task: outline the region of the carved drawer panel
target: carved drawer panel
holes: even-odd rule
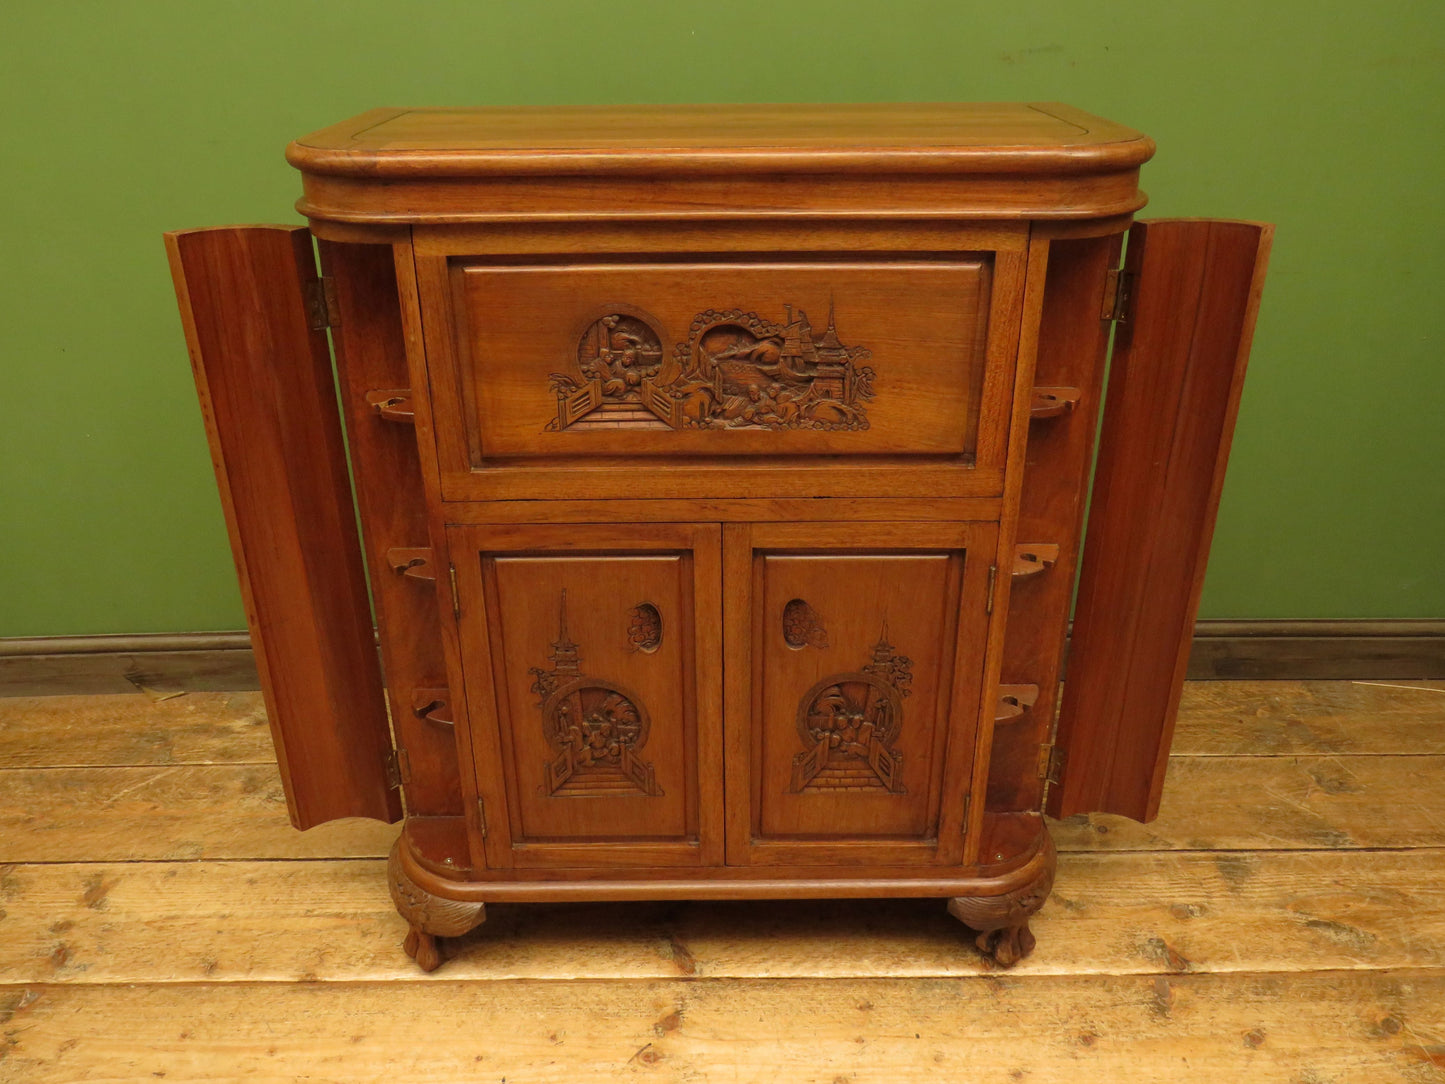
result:
[[[505,864],[648,864],[698,861],[709,829],[706,791],[719,786],[699,773],[700,763],[716,764],[719,716],[717,527],[643,526],[632,528],[566,526],[452,527],[452,558],[458,569],[463,659],[478,769],[478,788],[488,809],[488,843],[510,841]]]
[[[521,266],[453,260],[451,285],[464,433],[473,468],[518,457],[646,457],[874,455],[931,456],[971,462],[978,438],[993,257],[983,254],[940,258],[618,262]]]

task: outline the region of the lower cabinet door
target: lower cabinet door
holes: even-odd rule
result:
[[[988,616],[990,565],[995,561],[996,525],[972,523],[806,523],[724,525],[728,862],[736,865],[954,864],[962,861],[980,715]]]
[[[696,866],[723,862],[721,719],[720,529],[719,525],[642,524],[452,526],[448,536],[460,604],[459,631],[473,761],[486,822],[485,847],[488,867]]]

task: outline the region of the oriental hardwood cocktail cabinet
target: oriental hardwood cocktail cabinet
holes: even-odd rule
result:
[[[300,828],[348,815],[405,821],[390,863],[391,894],[410,928],[406,949],[426,969],[496,901],[938,896],[1005,966],[1033,948],[1027,921],[1049,893],[1055,859],[1042,812],[1154,816],[1269,245],[1269,227],[1199,219],[1134,224],[1149,138],[1060,104],[375,110],[292,143],[287,158],[302,172],[304,227],[221,228],[168,234],[171,263],[293,822]],[[1059,682],[1074,584],[1079,586],[1066,687]],[[1087,541],[1079,545],[1099,432]]]

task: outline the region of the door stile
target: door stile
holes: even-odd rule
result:
[[[1018,258],[1020,265],[1015,333],[1007,337],[1016,345],[1012,368],[1014,380],[1011,392],[1002,509],[992,552],[992,579],[987,643],[982,684],[985,699],[991,698],[998,687],[1003,665],[1010,593],[1013,550],[1021,504],[1030,413],[1050,246],[1048,239],[1031,239],[1025,254]],[[963,862],[976,864],[983,831],[986,792],[992,753],[994,713],[987,705],[980,708],[971,775],[967,783],[968,794],[980,796],[969,808]]]
[[[750,724],[756,713],[754,683],[751,678],[752,643],[760,622],[753,613],[754,575],[751,545],[751,523],[723,523],[722,528],[722,590],[724,703],[723,707],[726,838],[726,860],[729,865],[748,866],[754,832],[754,816],[760,784],[748,767],[757,760],[761,743]]]

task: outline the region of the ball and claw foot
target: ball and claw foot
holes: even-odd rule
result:
[[[1000,967],[1009,968],[1032,952],[1037,942],[1026,921],[1020,925],[1003,927],[978,933],[975,942],[981,953],[993,959]]]
[[[399,856],[400,838],[392,850],[388,866],[388,878],[392,899],[401,917],[408,922],[409,931],[403,945],[404,950],[426,973],[435,970],[443,961],[439,939],[460,936],[485,922],[485,907],[483,903],[452,900],[437,896],[414,884],[406,874]]]
[[[404,952],[414,960],[423,971],[431,972],[441,965],[442,957],[437,938],[432,935],[411,927],[403,944]]]
[[[974,941],[981,952],[1001,967],[1009,968],[1033,952],[1036,942],[1028,924],[1031,917],[1044,903],[1052,888],[1056,857],[1052,842],[1045,834],[1043,866],[1035,878],[1009,892],[996,896],[958,897],[948,900],[948,912],[978,934]]]

